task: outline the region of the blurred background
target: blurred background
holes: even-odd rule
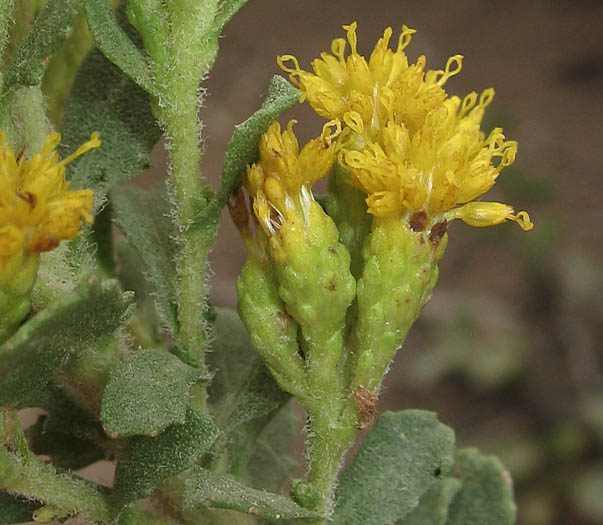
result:
[[[206,153],[203,163],[206,176],[217,185],[223,155],[234,125],[246,119],[260,104],[271,76],[280,73],[275,62],[276,54],[295,53],[304,69],[343,32],[340,25],[358,20],[359,51],[367,56],[387,25],[393,27],[395,36],[404,22],[418,31],[406,51],[412,60],[425,53],[428,68],[441,69],[451,54],[464,54],[463,72],[446,83],[448,93],[461,95],[493,86],[497,96],[488,111],[485,127],[503,126],[506,135],[520,143],[517,164],[504,170],[488,200],[499,200],[529,211],[536,228],[528,234],[512,223],[481,230],[458,223],[449,228],[450,240],[433,298],[414,327],[387,378],[379,410],[413,408],[436,410],[440,419],[455,428],[460,446],[474,445],[501,458],[514,477],[521,524],[603,524],[603,355],[602,194],[603,150],[603,1],[461,1],[251,0],[226,28],[216,66],[206,84],[208,99],[201,115],[207,128]],[[213,298],[216,305],[236,305],[234,282],[246,253],[228,217],[224,216],[219,240],[213,255]],[[297,132],[301,143],[318,134],[323,123],[308,107],[299,106],[283,115],[282,121],[298,118]],[[166,160],[161,146],[155,151],[156,171]]]

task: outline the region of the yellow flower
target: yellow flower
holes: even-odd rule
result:
[[[307,143],[300,153],[298,142],[292,128],[296,121],[291,120],[283,133],[278,122],[274,122],[262,136],[259,143],[260,161],[248,168],[244,178],[245,185],[253,200],[254,212],[261,226],[268,236],[273,235],[287,218],[293,215],[307,221],[309,216],[308,211],[313,198],[310,189],[313,184],[327,174],[336,158],[335,138],[341,133],[340,121],[329,121],[323,128],[321,135]]]
[[[486,138],[480,129],[483,110],[491,99],[492,91],[485,91],[476,107],[472,107],[478,97],[473,93],[464,98],[463,104],[457,97],[448,98],[439,108],[428,113],[424,126],[413,135],[403,123],[387,122],[375,142],[366,138],[366,145],[362,150],[343,149],[340,161],[350,174],[349,183],[366,193],[368,212],[379,217],[397,216],[408,221],[411,227],[417,231],[430,230],[435,224],[444,223],[458,218],[473,226],[488,226],[498,224],[508,219],[517,222],[525,231],[533,227],[526,212],[515,214],[510,206],[488,202],[472,202],[490,189],[503,168],[514,163],[518,144],[513,141],[506,141],[501,129],[496,127]],[[358,134],[364,136],[361,120],[347,119]]]
[[[404,25],[399,36],[396,51],[390,50],[389,45],[393,29],[387,28],[375,47],[368,61],[357,52],[356,21],[350,25],[344,27],[351,50],[349,56],[345,57],[346,41],[341,37],[332,41],[331,54],[324,52],[312,62],[314,74],[302,70],[294,56],[284,55],[277,58],[279,66],[289,74],[290,79],[303,93],[302,101],[306,99],[318,114],[326,118],[343,120],[346,113],[353,111],[359,114],[366,128],[379,129],[381,123],[393,118],[397,121],[404,121],[412,133],[422,124],[428,112],[442,103],[447,98],[443,86],[447,80],[461,71],[462,55],[455,55],[450,57],[444,70],[425,71],[426,60],[424,56],[419,57],[416,64],[409,64],[404,49],[408,46],[415,31]]]
[[[92,223],[91,209],[93,200],[93,193],[90,189],[70,191],[68,182],[64,179],[65,165],[91,149],[101,146],[97,133],[93,133],[91,139],[66,158],[60,161],[55,150],[60,141],[60,135],[55,132],[48,136],[40,153],[36,153],[28,160],[21,154],[15,155],[10,145],[5,145],[5,131],[0,134],[0,276],[7,259],[27,253],[38,253],[51,250],[57,246],[61,240],[71,239],[79,235],[83,222]]]
[[[294,56],[286,55],[278,59],[280,66],[286,71],[318,114],[328,118],[340,118],[350,133],[340,148],[339,161],[350,173],[349,183],[366,193],[368,212],[378,217],[398,217],[407,221],[413,230],[430,232],[435,225],[438,236],[442,234],[448,221],[458,218],[473,226],[489,226],[509,220],[515,221],[526,231],[533,227],[526,212],[514,213],[511,207],[500,203],[472,202],[493,186],[500,171],[515,161],[517,142],[506,140],[501,128],[496,128],[486,138],[480,128],[485,109],[493,99],[494,89],[487,89],[479,96],[474,92],[461,99],[455,96],[449,98],[442,87],[450,77],[460,72],[462,56],[456,55],[448,60],[445,70],[425,71],[425,57],[420,57],[416,64],[409,64],[404,52],[414,31],[403,25],[396,51],[388,49],[392,31],[389,27],[375,46],[368,62],[357,52],[356,23],[344,27],[351,50],[349,57],[344,56],[346,42],[342,39],[333,40],[332,54],[324,53],[312,63],[314,74],[301,70]]]

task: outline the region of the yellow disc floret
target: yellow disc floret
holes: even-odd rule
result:
[[[332,42],[332,54],[324,53],[312,63],[313,73],[302,70],[294,56],[286,55],[278,58],[279,65],[287,72],[316,112],[323,117],[341,119],[347,130],[345,143],[340,146],[339,161],[350,174],[349,183],[366,193],[368,212],[376,217],[398,217],[408,221],[415,230],[425,231],[436,225],[458,218],[473,226],[489,226],[513,219],[526,231],[533,227],[526,212],[515,214],[510,206],[498,203],[472,202],[491,188],[502,169],[514,163],[518,143],[506,140],[501,128],[496,128],[486,137],[480,129],[485,109],[493,99],[494,89],[487,89],[479,96],[474,92],[461,99],[455,96],[448,97],[443,87],[449,78],[460,73],[463,58],[456,54],[449,59],[444,70],[425,71],[425,57],[421,56],[415,64],[410,64],[404,52],[415,31],[403,25],[395,52],[388,47],[393,31],[388,27],[367,60],[357,52],[356,23],[344,27],[351,52],[345,57],[346,40],[337,39]]]
[[[245,185],[253,200],[254,213],[265,232],[269,236],[275,233],[286,218],[292,214],[297,215],[307,222],[309,205],[313,199],[310,189],[313,184],[327,174],[336,158],[336,144],[333,140],[342,132],[339,121],[329,121],[324,127],[320,136],[309,141],[300,152],[298,142],[292,128],[296,121],[292,120],[282,133],[278,122],[274,122],[262,136],[259,145],[260,160],[248,168],[244,178]]]
[[[366,146],[360,150],[342,150],[341,162],[351,175],[349,182],[367,194],[368,212],[376,216],[385,217],[397,216],[409,220],[415,213],[425,213],[425,219],[421,225],[428,229],[433,224],[458,218],[474,226],[487,226],[497,224],[509,219],[517,222],[527,231],[533,226],[525,212],[515,215],[511,207],[497,203],[471,202],[489,190],[494,184],[501,170],[514,162],[518,143],[506,140],[501,128],[495,128],[486,138],[480,129],[483,110],[492,97],[491,89],[480,96],[480,103],[471,109],[478,97],[473,93],[464,98],[463,104],[457,97],[448,98],[439,108],[428,113],[424,126],[413,135],[404,124],[386,123],[375,141],[371,141],[358,126],[355,131],[365,138]],[[480,220],[474,218],[479,207]]]
[[[94,193],[89,189],[73,191],[69,190],[69,184],[65,179],[65,165],[89,150],[101,146],[97,133],[92,134],[91,139],[66,158],[60,162],[56,150],[60,140],[59,133],[51,133],[46,140],[41,152],[33,155],[30,159],[26,159],[22,153],[16,156],[10,145],[5,145],[5,133],[0,131],[0,274],[7,259],[25,252],[38,253],[54,249],[61,240],[71,239],[79,235],[81,227],[84,222],[92,223],[91,211]]]
[[[318,114],[326,118],[343,120],[346,113],[353,111],[359,114],[366,128],[379,130],[381,124],[388,120],[402,121],[414,132],[423,122],[427,113],[445,100],[446,96],[443,86],[449,78],[460,72],[462,58],[459,54],[451,57],[443,70],[424,71],[426,63],[425,57],[421,55],[416,64],[410,64],[404,50],[408,46],[415,31],[404,25],[398,39],[396,50],[390,50],[389,45],[393,29],[387,28],[375,47],[368,61],[357,52],[356,21],[348,26],[343,26],[347,33],[347,40],[350,46],[350,54],[345,58],[346,41],[341,38],[333,40],[330,54],[325,52],[312,62],[313,74],[301,69],[296,58],[291,55],[280,56],[277,60],[281,68],[288,73],[291,80],[303,93],[302,101],[306,99]]]

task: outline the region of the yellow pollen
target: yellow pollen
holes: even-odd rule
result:
[[[100,146],[100,141],[96,132],[92,134],[91,139],[66,158],[59,162],[56,150],[61,137],[55,131],[48,136],[40,152],[26,160],[23,155],[15,155],[10,145],[5,145],[6,133],[1,131],[0,139],[0,271],[7,259],[25,252],[37,253],[53,249],[63,240],[71,239],[79,235],[83,222],[92,223],[91,211],[93,199],[92,190],[81,190],[71,191],[64,177],[66,164],[90,150]]]

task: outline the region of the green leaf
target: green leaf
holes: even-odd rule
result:
[[[176,291],[176,274],[175,259],[177,252],[174,225],[169,215],[169,205],[165,184],[161,183],[155,189],[146,192],[137,188],[122,186],[110,194],[115,216],[115,222],[130,244],[136,251],[142,261],[145,276],[156,292],[156,303],[158,311],[163,317],[171,334],[175,336],[178,332],[178,321]]]
[[[298,463],[290,455],[300,430],[300,419],[290,401],[279,411],[261,431],[254,441],[245,470],[245,481],[254,487],[272,491],[277,491],[282,485],[285,479],[292,474]]]
[[[156,95],[157,91],[151,76],[150,68],[143,54],[129,37],[119,24],[111,7],[107,0],[85,0],[84,6],[89,27],[94,42],[106,57],[133,80],[136,84],[149,93]]]
[[[222,29],[242,7],[246,4],[248,0],[222,0],[219,5],[217,14],[216,15],[213,26],[215,32],[219,33]]]
[[[269,519],[304,518],[315,518],[320,516],[300,506],[287,496],[271,493],[246,486],[236,481],[230,477],[216,474],[197,466],[185,479],[182,497],[182,508],[186,511],[192,511],[203,507],[232,509],[251,514],[260,518]]]
[[[23,325],[10,339],[0,346],[0,405],[13,405],[42,389],[54,376],[62,365],[84,348],[92,346],[97,342],[108,337],[129,317],[134,294],[121,292],[115,280],[104,280],[91,276],[76,287],[74,291],[51,304]]]
[[[279,76],[272,76],[267,95],[260,109],[258,110],[244,122],[236,126],[228,146],[223,164],[221,186],[219,190],[209,204],[203,208],[199,215],[197,225],[208,225],[217,224],[222,209],[226,204],[232,191],[241,183],[242,175],[247,165],[256,161],[258,157],[258,143],[261,135],[278,116],[282,112],[299,100],[301,93],[285,79]]]
[[[60,47],[69,36],[72,30],[74,17],[81,8],[82,0],[56,0],[48,1],[36,19],[32,29],[16,52],[4,77],[4,84],[3,89],[5,93],[18,86],[35,86],[41,82],[50,58]]]
[[[176,356],[160,350],[139,350],[118,365],[112,372],[103,395],[100,417],[107,433],[113,437],[122,437],[136,435],[156,435],[174,423],[184,424],[188,402],[188,393],[190,385],[199,378],[199,372],[180,361]]]
[[[511,477],[497,457],[482,455],[477,449],[469,448],[457,452],[456,462],[450,474],[462,481],[462,487],[453,500],[448,510],[448,518],[445,525],[480,525],[486,523],[494,523],[498,525],[514,524],[516,516],[516,506],[514,502],[512,482]]]
[[[10,525],[23,522],[30,522],[32,519],[32,515],[42,504],[12,495],[0,490],[0,525]]]
[[[397,525],[445,525],[448,515],[448,508],[452,500],[461,487],[462,483],[455,478],[445,478],[440,480],[436,480],[422,497],[417,507],[408,514],[401,520],[397,522]]]
[[[217,307],[214,328],[214,343],[213,352],[208,355],[210,367],[217,372],[209,390],[210,400],[213,405],[212,411],[219,426],[228,434],[247,422],[267,415],[277,410],[291,396],[280,389],[264,365],[260,357],[254,349],[242,323],[234,310]]]
[[[117,251],[117,258],[119,265],[117,277],[123,289],[134,291],[137,306],[136,313],[136,319],[144,333],[144,340],[139,340],[141,334],[137,334],[139,344],[146,348],[158,347],[162,346],[162,323],[157,313],[155,305],[156,300],[154,288],[149,284],[140,270],[144,265],[141,258],[124,236],[120,236],[116,239]]]
[[[438,478],[449,470],[454,461],[454,434],[452,429],[439,422],[434,413],[418,410],[408,410],[400,412],[386,412],[379,419],[363,443],[353,461],[342,474],[340,485],[336,494],[337,503],[332,524],[359,525],[380,525],[393,522],[401,518],[418,505],[420,498]]]
[[[133,501],[150,495],[162,480],[176,475],[192,467],[203,454],[208,451],[220,434],[218,429],[207,415],[198,413],[188,408],[185,423],[172,425],[156,438],[141,436],[131,439],[117,466],[113,491],[115,502],[118,506],[123,506]]]
[[[130,178],[149,166],[151,150],[162,135],[152,114],[148,95],[102,55],[97,49],[87,55],[77,73],[74,86],[65,104],[65,114],[62,127],[62,140],[60,151],[62,158],[75,148],[89,139],[91,132],[99,131],[102,147],[88,153],[68,166],[68,174],[73,188],[91,188],[95,193],[95,211],[101,206],[106,195],[121,182]]]
[[[215,374],[208,390],[212,413],[216,422],[224,432],[225,438],[216,443],[211,453],[224,472],[228,472],[258,488],[268,488],[276,490],[280,485],[279,481],[287,475],[290,465],[286,458],[291,444],[288,435],[277,436],[274,443],[258,449],[264,441],[258,441],[276,413],[291,396],[280,389],[265,367],[260,357],[252,346],[249,337],[236,312],[225,308],[215,308],[213,350],[208,356],[208,363]],[[255,479],[248,469],[258,467],[263,479]],[[264,467],[275,468],[274,472],[263,471],[258,463],[265,459]],[[278,430],[286,430],[284,423]],[[268,448],[274,444],[274,451]],[[277,449],[283,453],[277,455]],[[281,447],[288,450],[282,452]]]

